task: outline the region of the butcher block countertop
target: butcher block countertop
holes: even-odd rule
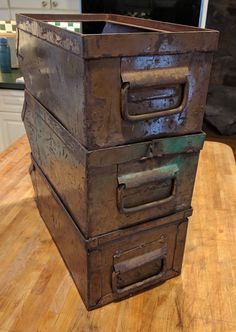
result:
[[[33,190],[28,172],[30,163],[29,148],[25,135],[0,156],[0,308],[0,331],[25,332],[30,331],[77,331],[126,332],[197,331],[201,332],[210,331],[236,331],[236,174],[234,157],[231,148],[224,144],[206,141],[200,160],[193,200],[194,213],[190,220],[183,268],[181,276],[170,280],[158,287],[152,289],[121,302],[111,304],[91,312],[87,312],[72,280],[36,208]]]

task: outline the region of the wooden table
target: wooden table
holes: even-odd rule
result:
[[[0,156],[0,269],[0,332],[7,331],[56,331],[86,331],[124,332],[197,331],[201,332],[210,331],[236,331],[236,178],[235,163],[232,151],[227,145],[207,141],[201,155],[193,201],[194,213],[190,221],[182,275],[165,283],[158,287],[121,302],[111,304],[91,312],[87,312],[68,272],[39,215],[33,198],[34,194],[28,173],[29,162],[29,147],[25,136]]]

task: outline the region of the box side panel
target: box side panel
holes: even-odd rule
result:
[[[76,285],[85,304],[87,305],[88,301],[87,296],[88,292],[87,283],[88,276],[87,265],[87,253],[85,241],[72,221],[68,214],[57,201],[53,195],[46,182],[40,174],[39,171],[35,169],[30,173],[33,179],[33,184],[37,195],[36,200],[39,211],[63,259],[67,266]]]
[[[18,30],[18,57],[20,65],[24,78],[26,87],[34,97],[38,99],[65,127],[69,129],[74,136],[79,137],[82,144],[86,145],[85,128],[84,101],[84,63],[81,58],[57,46],[47,42],[21,30]]]
[[[65,204],[68,209],[76,219],[82,231],[87,234],[87,212],[86,161],[86,157],[84,151],[68,132],[61,126],[58,123],[33,97],[26,93],[25,109],[23,113],[23,117],[24,123],[31,147],[33,156],[38,164]]]

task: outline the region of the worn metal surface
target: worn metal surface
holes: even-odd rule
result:
[[[202,147],[205,135],[201,133],[199,134],[168,138],[110,148],[89,151],[76,141],[68,131],[43,107],[31,96],[26,91],[25,106],[23,113],[23,118],[33,155],[38,164],[63,201],[68,210],[74,218],[85,237],[93,236],[129,226],[190,208],[191,200],[198,160],[199,152]]]
[[[52,236],[71,274],[83,300],[86,306],[90,310],[111,302],[134,294],[147,288],[163,282],[168,279],[180,274],[181,270],[187,226],[187,217],[191,215],[191,210],[183,212],[126,229],[113,232],[86,240],[80,232],[59,198],[35,163],[31,170],[31,175],[36,194],[36,200],[40,213]]]
[[[125,16],[108,14],[55,15],[31,14],[17,14],[16,18],[18,29],[25,31],[75,54],[87,59],[107,57],[132,56],[150,54],[156,54],[157,50],[159,54],[170,54],[190,52],[195,50],[204,52],[213,51],[217,48],[218,40],[218,33],[216,30],[204,29],[189,26],[143,19]],[[142,33],[112,34],[103,34],[98,37],[97,33],[89,34],[76,33],[54,26],[48,25],[47,21],[86,22],[100,21],[115,24],[124,25],[128,27],[135,27],[142,30]],[[143,33],[143,29],[148,30]]]
[[[18,29],[17,53],[27,89],[88,149],[94,149],[151,139],[162,136],[173,136],[199,132],[201,128],[213,53],[217,46],[218,32],[211,30],[207,30],[160,22],[113,15],[61,15],[59,20],[89,22],[96,20],[107,22],[111,25],[120,25],[129,32],[109,34],[94,30],[94,34],[78,34],[47,24],[47,21],[59,19],[60,16],[30,15],[17,15]],[[130,27],[135,27],[135,32],[130,32]]]

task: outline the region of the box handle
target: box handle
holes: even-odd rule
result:
[[[141,211],[147,209],[158,207],[171,201],[175,199],[177,186],[177,181],[178,167],[175,163],[171,165],[165,166],[158,168],[141,172],[133,173],[124,175],[118,177],[118,182],[119,184],[117,192],[117,197],[118,207],[121,213],[132,213]],[[125,189],[138,187],[142,185],[158,181],[164,180],[165,179],[173,179],[171,194],[167,197],[163,199],[131,207],[124,207],[124,193]]]
[[[114,265],[114,270],[112,273],[112,289],[115,294],[121,295],[125,293],[129,293],[152,285],[156,283],[160,280],[160,281],[165,274],[167,270],[167,262],[166,258],[167,254],[167,247],[165,244],[163,247],[137,257],[134,257],[128,260],[118,263]],[[158,260],[162,260],[162,267],[160,272],[145,279],[134,283],[130,285],[120,288],[118,286],[118,281],[122,273],[128,272],[133,270],[133,269],[141,267],[148,263]]]
[[[188,97],[189,93],[189,83],[188,78],[189,74],[188,67],[181,67],[177,68],[166,68],[147,70],[138,71],[132,72],[126,72],[122,73],[122,80],[124,84],[121,89],[121,111],[123,119],[129,121],[139,121],[148,120],[165,116],[169,116],[174,114],[183,112],[187,104]],[[159,110],[154,112],[152,107],[151,112],[142,114],[133,115],[129,114],[128,105],[128,93],[130,88],[139,88],[155,86],[162,88],[172,86],[178,84],[184,85],[182,97],[182,100],[179,106],[171,109]],[[146,108],[144,109],[149,110],[150,108]]]

